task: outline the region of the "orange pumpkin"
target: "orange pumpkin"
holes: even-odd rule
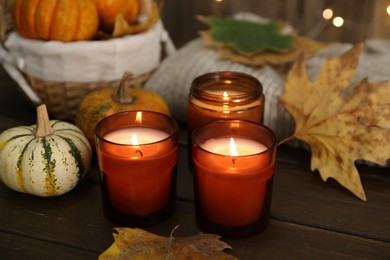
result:
[[[13,7],[13,17],[15,26],[18,32],[24,37],[34,39],[49,40],[53,40],[66,42],[82,40],[91,40],[95,35],[99,26],[99,19],[97,9],[93,0],[16,0]]]
[[[125,74],[121,81],[120,85],[118,89],[109,88],[96,90],[89,93],[85,96],[79,105],[75,119],[75,125],[79,127],[89,141],[92,147],[95,147],[94,136],[94,131],[95,127],[99,121],[106,117],[119,112],[135,110],[146,110],[158,112],[170,115],[169,109],[164,99],[156,93],[152,92],[140,87],[130,87],[126,86],[127,81],[132,78],[132,74]]]
[[[102,30],[110,33],[114,30],[115,20],[117,15],[121,14],[126,21],[130,24],[134,24],[137,20],[138,16],[140,12],[140,4],[139,0],[94,0],[95,3],[98,10],[100,21],[100,26]]]

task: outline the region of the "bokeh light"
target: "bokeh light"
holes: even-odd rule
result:
[[[322,14],[324,19],[328,20],[332,18],[333,16],[333,10],[329,8],[325,9],[324,9]]]
[[[339,17],[335,17],[333,20],[333,24],[335,27],[339,27],[343,26],[344,22],[344,19],[343,18],[338,16]]]

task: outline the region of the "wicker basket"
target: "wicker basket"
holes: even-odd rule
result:
[[[34,101],[34,99],[29,97],[30,101],[37,105],[41,103],[46,104],[49,110],[49,112],[59,119],[73,121],[75,115],[80,102],[82,101],[83,97],[91,91],[101,88],[113,87],[119,87],[120,80],[100,82],[78,83],[72,82],[54,82],[40,79],[24,74],[24,76],[34,92],[39,98],[39,102]],[[145,73],[147,74],[139,75],[128,82],[128,84],[133,86],[142,87],[144,83],[149,77],[151,73]]]
[[[0,61],[7,72],[16,82],[27,98],[35,105],[44,103],[52,115],[61,120],[73,121],[78,105],[87,93],[98,88],[111,87],[117,87],[123,74],[129,71],[136,75],[129,84],[136,86],[142,86],[161,61],[161,48],[165,47],[164,53],[171,54],[175,49],[168,35],[160,21],[147,31],[142,33],[109,40],[74,42],[68,43],[33,40],[23,38],[12,29],[11,16],[7,8],[7,0],[0,0],[0,32],[1,36]]]

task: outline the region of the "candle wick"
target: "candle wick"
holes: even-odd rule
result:
[[[138,150],[136,150],[136,154],[137,153],[141,156],[139,157],[143,157],[143,155],[142,151]]]
[[[235,158],[232,158],[232,163],[235,164],[236,160]]]

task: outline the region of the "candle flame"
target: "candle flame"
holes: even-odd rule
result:
[[[138,113],[137,111],[135,122],[138,123],[142,123],[142,113],[140,110]]]
[[[134,145],[139,145],[138,139],[136,134],[134,133],[132,133],[132,139],[131,144]]]
[[[223,94],[223,99],[225,100],[229,100],[229,94],[225,91]]]
[[[233,138],[231,136],[230,141],[230,155],[233,156],[238,156],[238,154],[235,143]]]

